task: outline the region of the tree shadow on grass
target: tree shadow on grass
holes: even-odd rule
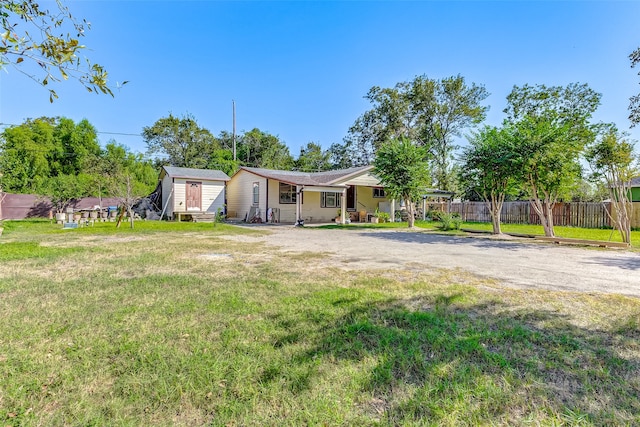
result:
[[[361,415],[393,425],[416,423],[470,425],[493,423],[520,424],[529,421],[547,423],[640,424],[640,335],[637,321],[625,322],[613,332],[577,327],[564,316],[544,310],[520,309],[496,303],[470,306],[455,303],[460,295],[440,296],[407,300],[391,300],[376,303],[335,301],[341,305],[348,304],[348,310],[335,321],[319,321],[315,312],[310,320],[305,318],[310,313],[299,312],[300,318],[289,325],[299,332],[290,334],[279,343],[283,346],[301,339],[299,328],[312,327],[316,338],[312,349],[296,355],[291,364],[298,367],[308,365],[318,359],[358,363],[364,360],[376,360],[360,385],[362,396],[374,396],[369,402],[361,402]]]

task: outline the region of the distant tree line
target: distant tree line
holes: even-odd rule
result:
[[[67,118],[44,118],[30,119],[19,125],[6,128],[2,133],[0,139],[0,188],[5,192],[29,194],[38,194],[49,197],[59,212],[73,199],[90,196],[124,198],[127,192],[135,191],[138,195],[146,195],[153,191],[157,183],[158,174],[152,162],[144,159],[142,155],[133,153],[127,148],[111,140],[103,149],[99,143],[96,130],[86,119],[77,123]],[[123,188],[122,182],[128,182],[128,188]]]

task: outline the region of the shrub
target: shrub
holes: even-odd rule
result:
[[[377,216],[379,220],[379,222],[386,223],[384,222],[389,222],[390,218],[390,214],[386,212],[377,212]]]
[[[457,230],[461,227],[462,221],[459,215],[441,212],[439,216],[440,216],[441,225],[440,228],[445,231],[450,230]]]

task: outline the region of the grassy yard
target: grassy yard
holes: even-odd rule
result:
[[[382,425],[640,425],[640,300],[621,296],[514,290],[459,271],[348,271],[321,265],[322,254],[306,253],[282,255],[265,246],[255,235],[266,232],[213,224],[137,223],[134,230],[103,224],[76,230],[63,230],[46,222],[6,222],[0,245],[0,426],[79,425],[210,425],[219,426]]]

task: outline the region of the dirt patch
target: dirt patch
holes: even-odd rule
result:
[[[309,260],[309,268],[327,266],[345,270],[398,269],[418,272],[432,272],[439,269],[455,269],[488,279],[494,279],[511,287],[590,292],[618,293],[640,297],[640,254],[631,252],[615,250],[594,250],[578,247],[560,247],[549,244],[532,243],[517,237],[482,235],[467,237],[444,235],[421,231],[389,229],[384,230],[368,229],[356,230],[283,227],[269,227],[269,234],[262,236],[229,236],[229,240],[251,243],[264,242],[268,251],[279,252],[282,256],[306,252],[323,253],[321,257]]]

